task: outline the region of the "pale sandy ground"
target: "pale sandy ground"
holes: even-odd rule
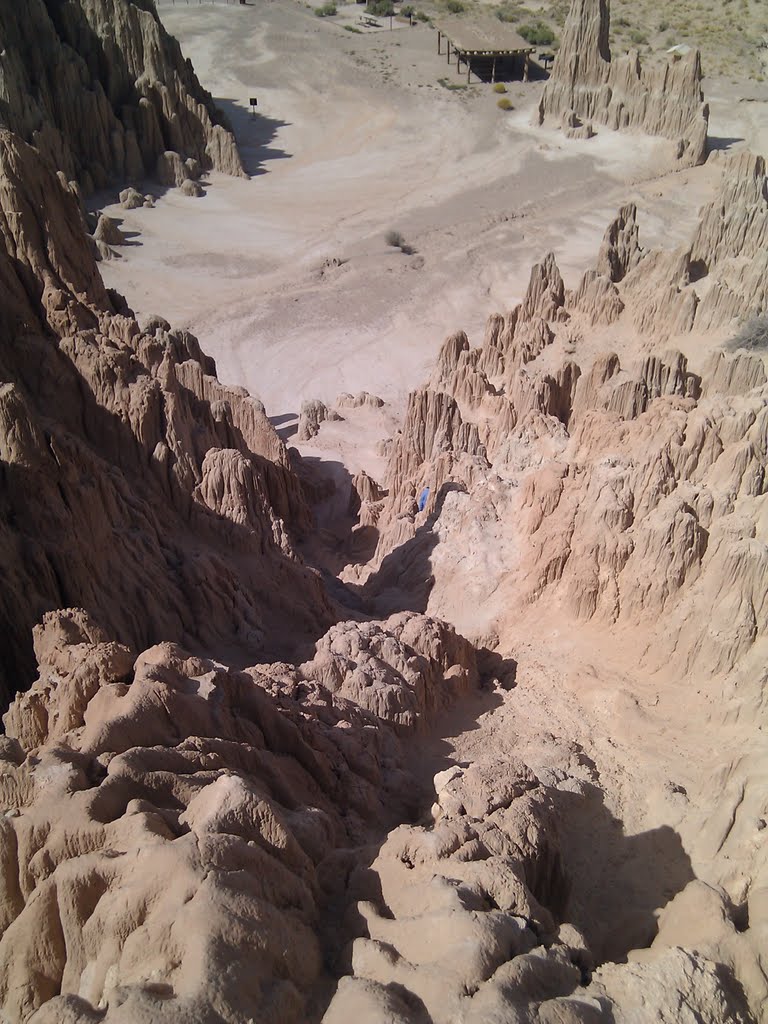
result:
[[[232,118],[252,179],[246,182],[213,175],[205,199],[193,200],[171,191],[152,210],[114,211],[139,244],[122,249],[123,259],[102,266],[107,283],[124,292],[138,313],[157,311],[198,333],[226,381],[243,384],[264,400],[271,416],[296,412],[303,398],[331,400],[341,391],[370,390],[398,403],[425,374],[445,334],[462,328],[479,341],[487,314],[510,306],[524,289],[531,263],[552,248],[570,285],[593,258],[606,224],[620,203],[634,197],[641,204],[644,241],[671,243],[684,238],[700,203],[708,193],[711,175],[704,169],[686,174],[686,187],[655,179],[664,144],[605,132],[589,143],[566,142],[557,131],[530,130],[529,121],[541,84],[509,86],[515,112],[502,113],[488,83],[450,92],[437,83],[440,76],[458,84],[465,80],[436,53],[436,32],[422,25],[355,34],[344,30],[362,9],[354,6],[338,19],[320,19],[294,0],[270,0],[254,5],[190,5],[160,0],[159,11],[192,60],[200,78]],[[387,246],[383,236],[391,227],[400,230],[416,253],[409,257]],[[250,118],[246,104],[251,94],[259,97],[259,118]],[[718,126],[715,110],[713,134],[745,134]],[[320,273],[325,258],[347,261]],[[741,106],[759,124],[758,104]]]
[[[382,395],[390,405],[381,413],[350,413],[346,423],[325,425],[317,439],[301,447],[339,481],[364,467],[380,478],[383,465],[374,443],[394,430],[407,391],[422,382],[445,335],[463,327],[478,342],[488,313],[509,307],[522,295],[532,262],[553,249],[569,287],[593,260],[608,220],[630,198],[639,202],[642,243],[673,245],[687,237],[699,206],[710,196],[718,172],[711,166],[659,176],[665,144],[603,131],[591,142],[568,142],[557,132],[528,126],[541,84],[509,86],[515,112],[501,113],[488,84],[451,92],[437,83],[441,76],[461,81],[437,54],[435,34],[428,26],[355,34],[290,0],[269,0],[250,6],[161,2],[158,9],[206,85],[231,116],[253,179],[243,182],[212,174],[204,199],[192,200],[170,191],[153,210],[107,210],[121,217],[139,244],[123,248],[123,258],[101,266],[107,283],[121,290],[138,313],[158,312],[197,333],[225,381],[244,385],[261,398],[286,435],[302,400],[364,389]],[[621,940],[611,939],[618,906],[667,901],[689,856],[701,876],[722,881],[722,869],[710,866],[718,843],[701,840],[708,816],[730,813],[728,799],[715,811],[713,801],[727,785],[746,735],[718,693],[694,680],[638,671],[638,638],[608,638],[592,628],[569,632],[552,611],[535,610],[503,640],[502,651],[519,661],[517,688],[486,707],[464,707],[443,725],[442,737],[421,752],[424,773],[489,748],[527,753],[533,765],[561,756],[563,746],[583,750],[605,795],[591,820],[565,821],[564,828],[578,862],[583,921],[602,921],[592,938],[603,956],[621,955]],[[746,145],[768,153],[766,89],[750,84],[748,103],[737,86],[711,81],[712,134],[723,147]],[[446,596],[437,610],[478,634],[477,612]],[[415,251],[407,256],[385,245],[384,233],[398,228]],[[320,510],[323,529],[345,511],[343,493]],[[257,94],[260,117],[251,120],[244,103]],[[321,270],[325,258],[346,261]],[[343,15],[353,25],[359,8]]]

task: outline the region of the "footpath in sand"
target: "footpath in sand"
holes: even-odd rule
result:
[[[211,174],[205,199],[196,201],[174,192],[161,196],[154,210],[105,207],[136,235],[117,260],[101,265],[106,282],[124,293],[138,314],[157,312],[200,335],[225,381],[243,385],[263,400],[271,416],[295,414],[305,398],[332,401],[339,392],[368,390],[400,405],[408,390],[425,377],[444,335],[463,328],[478,342],[488,314],[511,306],[523,292],[532,261],[553,249],[569,285],[593,258],[606,224],[620,203],[633,196],[642,205],[644,242],[672,244],[684,237],[710,185],[707,168],[654,181],[664,164],[665,142],[605,132],[589,142],[567,142],[559,132],[529,127],[542,82],[507,83],[515,111],[499,111],[491,85],[474,79],[469,89],[448,90],[438,80],[460,85],[466,80],[436,52],[436,31],[422,24],[351,33],[336,19],[320,19],[292,0],[276,0],[256,6],[175,4],[162,0],[157,7],[168,30],[177,36],[203,82],[232,121],[251,181]],[[414,252],[406,255],[384,241],[388,230],[398,230]],[[251,117],[247,103],[258,97],[258,117]],[[343,20],[352,25],[359,9],[354,5]]]

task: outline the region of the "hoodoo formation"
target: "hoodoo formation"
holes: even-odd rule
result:
[[[5,2],[0,9],[0,37],[4,46],[0,57],[0,113],[4,125],[38,150],[69,180],[75,180],[86,194],[114,183],[132,183],[156,172],[165,184],[177,185],[211,167],[232,174],[244,174],[236,144],[225,119],[182,56],[177,41],[164,30],[151,0],[56,3],[33,0],[22,5]]]
[[[608,0],[581,0],[572,4],[563,32],[562,45],[555,59],[551,77],[543,91],[538,113],[540,124],[547,117],[561,118],[564,129],[573,137],[591,137],[593,122],[618,130],[635,129],[675,141],[675,156],[682,166],[701,164],[706,159],[709,110],[702,93],[702,70],[699,52],[693,49],[681,58],[678,54],[654,69],[643,68],[637,49],[612,60],[609,44],[610,17]]]
[[[281,169],[247,180],[237,143],[254,153],[269,135],[256,117],[226,122],[160,18],[188,31],[191,45],[234,47],[251,32],[267,63],[298,33],[308,56],[335,45],[340,64],[328,86],[346,105],[371,83],[339,47],[385,45],[375,25],[346,34],[287,0],[265,6],[257,26],[253,5],[156,5],[150,0],[39,0],[0,7],[0,696],[0,1017],[8,1024],[753,1024],[768,1019],[768,755],[764,733],[768,604],[768,180],[764,158],[743,143],[709,156],[699,54],[641,70],[637,52],[610,59],[607,0],[573,0],[550,80],[518,86],[525,109],[464,154],[483,186],[436,165],[400,184],[415,242],[380,243],[391,200],[342,217],[338,255],[316,257],[330,230],[311,195],[298,241],[312,267],[279,266],[309,167],[320,176],[336,144],[364,176],[371,146],[391,147],[397,119],[358,108],[350,136],[317,131],[301,103],[333,103],[285,77],[267,100],[297,106],[273,131],[295,130],[297,174],[280,193]],[[420,304],[447,281],[462,304],[457,265],[487,298],[485,335],[477,346],[458,323],[398,405],[395,346],[379,360],[362,340],[368,391],[295,395],[290,413],[249,394],[243,384],[298,322],[308,331],[345,308],[361,339],[373,330],[366,310],[389,302],[406,336],[411,293]],[[223,264],[221,289],[262,276],[273,334],[260,348],[248,296],[215,311],[253,329],[238,380],[231,349],[213,334],[229,369],[223,382],[201,336],[146,307],[200,258],[211,277],[220,236],[235,256],[264,231],[264,252]],[[604,189],[607,227],[572,249],[538,246],[550,216],[587,228],[595,210],[569,186],[573,168]],[[416,98],[418,83],[402,102],[464,128],[485,94]],[[487,247],[522,243],[526,257],[499,313]],[[638,161],[608,140],[595,170],[590,152],[616,129],[622,146],[676,144],[641,185],[628,185]],[[425,60],[431,29],[404,16],[398,35]],[[456,261],[456,217],[486,218]],[[305,344],[286,355],[286,380],[315,355]],[[233,50],[226,83],[256,66]],[[510,139],[530,147],[518,168],[508,171]],[[516,179],[528,199],[512,216],[505,205]],[[357,186],[332,162],[346,206]],[[253,195],[245,242],[232,227]],[[658,230],[672,202],[682,223]]]
[[[140,328],[122,297],[103,288],[76,201],[41,155],[11,132],[0,132],[0,195],[4,249],[0,258],[3,291],[2,406],[3,511],[2,534],[4,585],[0,599],[3,644],[2,675],[5,702],[35,677],[30,632],[45,610],[72,604],[97,608],[102,625],[136,647],[164,639],[211,644],[241,641],[256,651],[265,645],[278,655],[304,626],[313,635],[334,619],[315,574],[301,564],[290,537],[309,528],[309,510],[289,456],[260,405],[241,389],[224,388],[214,377],[215,368],[194,337],[157,318]]]

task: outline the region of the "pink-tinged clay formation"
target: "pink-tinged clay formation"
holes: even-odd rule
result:
[[[85,194],[117,182],[137,182],[148,175],[157,176],[163,184],[178,185],[211,167],[234,175],[245,175],[235,141],[224,119],[182,55],[178,42],[165,31],[151,2],[128,3],[123,0],[96,0],[50,5],[41,0],[31,0],[23,5],[5,4],[0,12],[0,35],[4,43],[0,61],[5,126],[31,144],[70,180],[75,180]]]
[[[154,314],[137,320],[124,298],[104,285],[97,264],[125,246],[126,232],[106,213],[89,223],[81,193],[113,181],[127,212],[153,204],[136,186],[146,174],[195,196],[204,169],[243,174],[236,143],[148,0],[37,1],[0,12],[0,78],[9,124],[0,130],[0,665],[5,734],[0,740],[0,1017],[9,1024],[631,1024],[753,1024],[768,1007],[767,761],[760,731],[768,628],[768,381],[762,349],[731,340],[768,306],[768,185],[764,160],[746,151],[712,161],[721,176],[685,245],[644,248],[637,204],[625,201],[606,231],[594,264],[570,288],[552,252],[535,262],[521,302],[489,318],[479,347],[461,330],[447,337],[427,381],[410,392],[399,431],[380,445],[387,470],[338,466],[333,480],[279,437],[259,399],[221,381],[195,336]],[[569,134],[588,138],[592,122],[672,137],[683,164],[697,165],[707,153],[698,56],[649,74],[633,56],[609,61],[607,4],[575,0],[540,113],[563,116]],[[383,399],[366,391],[297,404],[297,442],[320,446],[353,421],[385,415]]]

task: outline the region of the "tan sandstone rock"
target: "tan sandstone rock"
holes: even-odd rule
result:
[[[539,105],[538,115],[539,123],[549,116],[565,120],[566,132],[580,138],[589,138],[590,122],[606,125],[615,130],[637,130],[671,139],[676,143],[675,157],[684,167],[703,163],[707,154],[708,107],[703,101],[701,86],[702,72],[698,50],[681,59],[672,58],[661,68],[643,69],[637,50],[612,60],[609,47],[609,0],[573,0],[566,22],[560,47]]]

